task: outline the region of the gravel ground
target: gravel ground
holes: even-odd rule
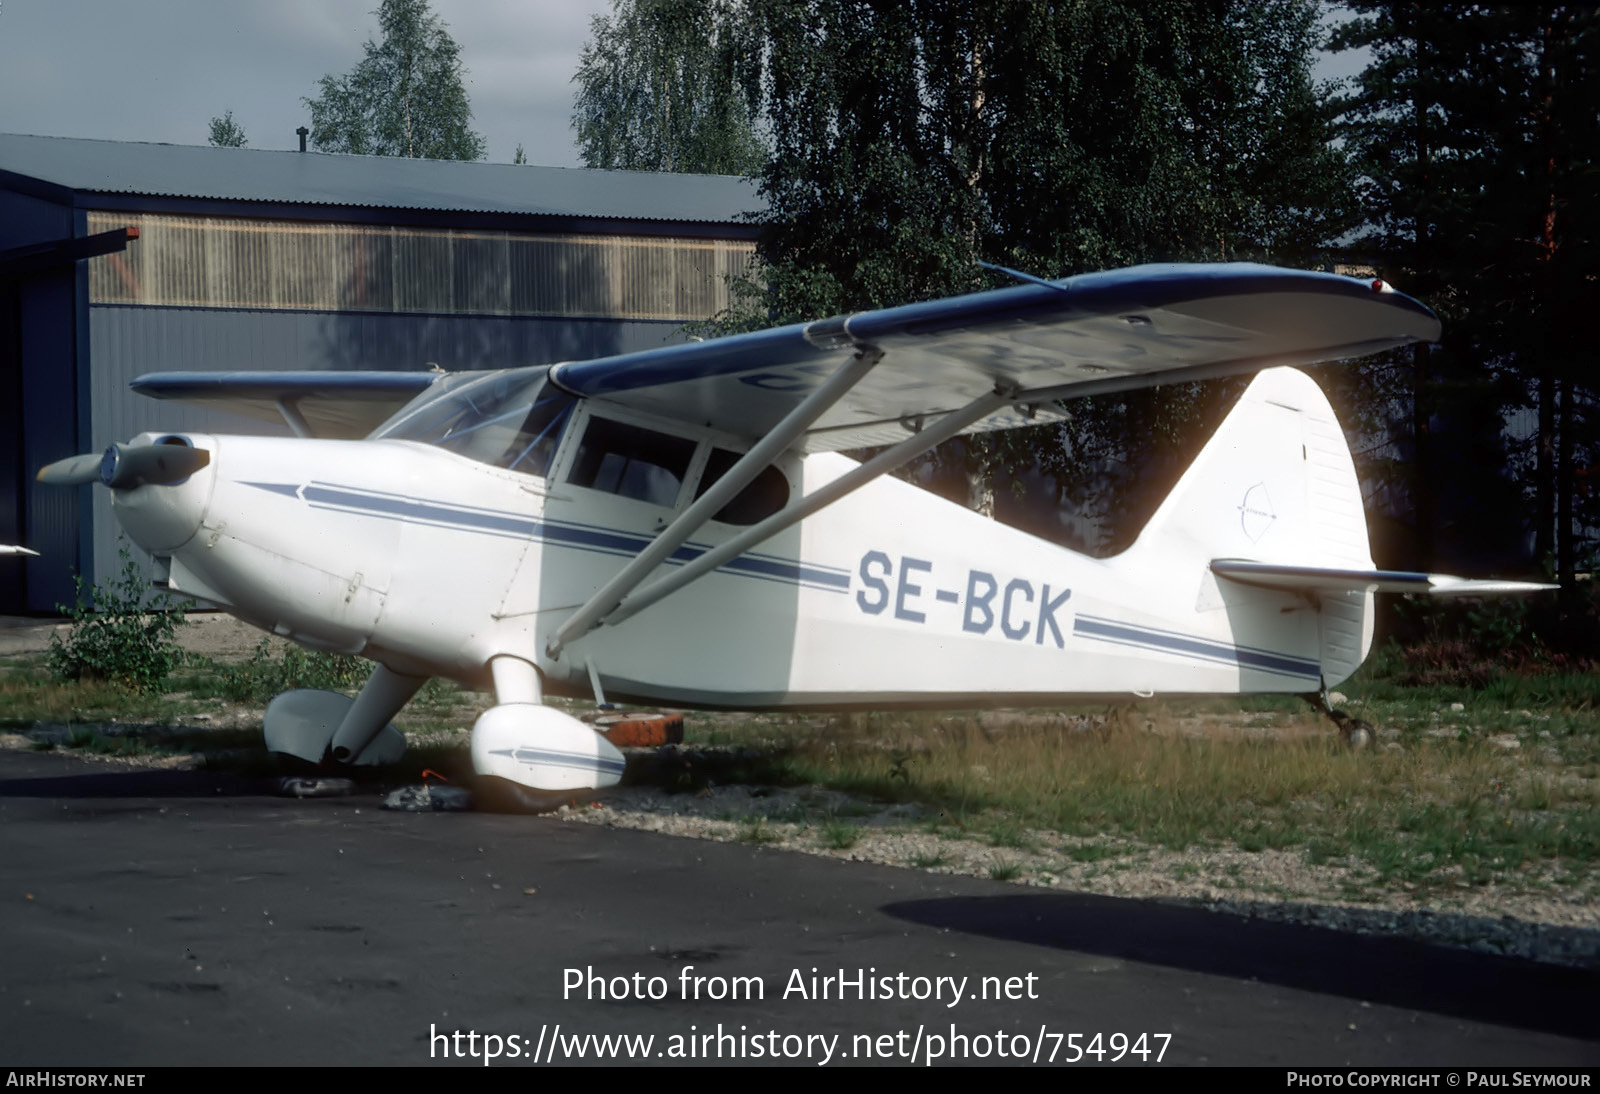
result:
[[[213,612],[191,613],[178,633],[179,641],[186,651],[225,660],[243,660],[252,654],[263,638],[267,639],[274,654],[281,653],[290,644],[224,614]],[[69,624],[55,620],[0,615],[0,657],[19,657],[41,654],[48,650],[52,634],[67,634]]]
[[[1011,879],[1023,885],[1202,906],[1220,912],[1371,934],[1406,937],[1540,961],[1600,970],[1600,910],[1589,897],[1551,885],[1540,895],[1472,885],[1442,899],[1436,892],[1423,899],[1371,885],[1372,871],[1360,867],[1309,863],[1303,853],[1284,851],[1250,852],[1227,848],[1175,852],[1108,838],[1082,839],[1034,829],[1007,848],[928,830],[936,817],[920,807],[900,805],[850,818],[855,837],[848,847],[836,847],[838,825],[756,818],[861,813],[864,804],[822,788],[778,789],[725,786],[693,795],[668,793],[652,788],[623,788],[588,806],[564,807],[556,814],[563,822],[596,824],[713,840],[759,842],[776,849],[948,873]]]

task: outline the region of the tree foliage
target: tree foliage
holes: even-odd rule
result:
[[[1596,224],[1600,182],[1594,155],[1600,144],[1599,17],[1588,7],[1569,5],[1488,6],[1460,3],[1433,5],[1357,0],[1346,5],[1355,15],[1333,37],[1336,48],[1365,47],[1374,58],[1341,105],[1346,140],[1358,158],[1367,231],[1363,242],[1394,279],[1435,305],[1446,325],[1446,341],[1437,351],[1418,350],[1401,363],[1409,369],[1408,414],[1398,421],[1422,564],[1431,562],[1433,529],[1454,526],[1455,541],[1519,540],[1521,529],[1505,512],[1531,508],[1511,498],[1482,496],[1489,487],[1508,495],[1514,486],[1503,475],[1483,474],[1461,483],[1462,465],[1521,467],[1530,497],[1536,555],[1551,559],[1569,593],[1600,516],[1582,486],[1582,470],[1600,454],[1600,416],[1587,370],[1593,342],[1588,319],[1600,301]],[[1528,448],[1506,454],[1501,445],[1505,415],[1521,406],[1535,409],[1538,425]],[[1433,498],[1443,495],[1458,503],[1440,512]]]
[[[377,12],[382,40],[365,42],[365,58],[349,73],[341,77],[325,76],[319,81],[320,94],[303,100],[311,113],[311,144],[320,151],[440,159],[476,160],[485,156],[485,140],[470,128],[471,114],[459,48],[425,0],[384,0]]]
[[[220,147],[244,147],[248,144],[245,132],[233,119],[231,110],[227,110],[223,116],[212,116],[209,125],[209,144]]]
[[[991,287],[978,258],[1052,277],[1146,261],[1253,258],[1300,264],[1351,222],[1344,157],[1327,140],[1331,120],[1308,75],[1318,30],[1315,6],[1299,0],[1250,5],[1103,2],[1067,5],[1031,0],[995,6],[923,0],[868,6],[844,0],[752,0],[750,14],[764,47],[763,113],[773,152],[760,180],[766,201],[759,247],[764,285],[722,326],[736,330]],[[970,439],[940,454],[976,481],[1026,466],[1044,466],[1070,497],[1125,516],[1120,527],[1136,530],[1144,497],[1154,500],[1213,400],[1193,388],[1170,388],[1075,406],[1072,426]]]
[[[1578,570],[1595,562],[1600,492],[1585,487],[1600,449],[1600,395],[1591,379],[1589,317],[1599,306],[1600,17],[1589,7],[1350,0],[1332,45],[1370,49],[1373,63],[1338,97],[1311,81],[1312,55],[1325,33],[1313,0],[1228,4],[1192,0],[966,3],[949,0],[753,0],[652,5],[623,2],[617,13],[710,13],[716,29],[693,35],[698,57],[718,56],[724,97],[744,94],[766,147],[758,272],[739,288],[740,305],[710,325],[709,332],[750,329],[993,286],[979,259],[1051,277],[1151,261],[1256,259],[1300,267],[1362,261],[1442,314],[1445,340],[1319,375],[1357,434],[1400,442],[1360,446],[1357,467],[1388,508],[1412,506],[1413,542],[1381,561],[1433,568],[1435,537],[1478,549],[1439,559],[1446,565],[1484,565],[1519,553],[1522,531],[1507,510],[1532,509],[1535,544],[1571,588]],[[1112,550],[1136,530],[1241,382],[1159,388],[1074,403],[1068,425],[967,439],[940,451],[934,464],[979,482],[1043,468],[1065,498],[1118,525],[1114,536],[1078,546]],[[627,76],[611,87],[613,125],[590,146],[647,149],[628,165],[662,168],[682,158],[659,151],[682,102],[715,98],[680,81],[669,92],[629,94],[653,71],[676,72],[669,56],[627,53],[643,32],[597,43],[586,63]],[[1539,420],[1535,438],[1522,450],[1504,451],[1505,418],[1519,407]],[[1460,470],[1507,465],[1522,479]]]
[[[612,15],[595,17],[573,81],[578,84],[573,120],[583,164],[591,168],[745,175],[755,174],[765,161],[765,147],[756,124],[757,47],[750,37],[746,8],[737,0],[615,0]]]
[[[1309,79],[1317,10],[1298,0],[1258,5],[1134,3],[971,5],[935,0],[879,7],[838,0],[771,0],[755,8],[768,49],[764,109],[773,144],[772,162],[764,174],[763,256],[771,268],[791,265],[827,274],[804,279],[809,296],[799,296],[785,283],[768,299],[778,318],[810,317],[842,307],[876,306],[982,285],[972,259],[980,257],[1054,276],[1162,259],[1303,259],[1346,226],[1351,212],[1343,160],[1327,143],[1330,120]]]

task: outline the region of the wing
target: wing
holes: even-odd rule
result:
[[[441,376],[437,373],[361,371],[346,372],[304,371],[296,372],[171,372],[142,375],[130,385],[134,391],[154,398],[178,400],[268,421],[286,421],[299,435],[349,439],[363,438]]]
[[[762,436],[843,363],[862,352],[883,354],[868,374],[808,428],[799,446],[806,451],[841,450],[888,444],[1000,387],[1017,393],[1011,405],[967,427],[963,432],[1010,428],[1064,415],[1052,404],[1060,399],[1361,355],[1439,336],[1439,321],[1426,307],[1378,282],[1250,264],[1180,265],[1145,266],[956,297],[555,367],[552,379],[577,394],[753,439]]]

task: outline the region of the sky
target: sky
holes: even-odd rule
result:
[[[299,146],[295,130],[310,121],[301,99],[315,95],[321,76],[346,74],[364,57],[363,43],[377,34],[376,0],[0,0],[0,132],[205,145],[211,118],[231,110],[252,148],[291,150]],[[486,138],[488,161],[511,162],[520,141],[533,165],[579,166],[571,125],[573,74],[593,16],[611,12],[611,0],[433,0],[431,7],[461,48],[475,130]]]
[[[206,144],[210,119],[230,110],[253,148],[291,150],[299,146],[295,130],[310,121],[301,99],[314,95],[322,75],[346,75],[364,56],[363,43],[377,34],[376,0],[0,0],[0,132],[189,144]],[[533,165],[579,166],[571,123],[574,72],[594,15],[610,13],[612,0],[432,0],[432,8],[461,48],[476,131],[486,137],[489,162],[511,162],[519,142]],[[1352,73],[1360,66],[1354,54],[1325,60],[1318,73],[1323,79]]]

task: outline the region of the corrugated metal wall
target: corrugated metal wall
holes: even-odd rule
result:
[[[679,323],[575,319],[409,316],[111,306],[90,307],[91,380],[89,395],[94,434],[85,451],[97,451],[147,430],[286,435],[284,427],[136,395],[127,386],[137,376],[154,371],[223,371],[305,369],[425,369],[433,362],[450,371],[508,367],[583,359],[650,348],[679,340]],[[118,572],[117,529],[106,490],[93,490],[94,572],[103,577]]]
[[[0,610],[49,611],[72,596],[72,576],[80,570],[89,583],[118,573],[118,535],[105,490],[39,489],[32,479],[40,465],[75,453],[96,451],[148,429],[272,433],[276,426],[133,396],[127,384],[141,373],[170,370],[323,369],[493,368],[582,359],[644,349],[678,340],[681,323],[711,316],[728,304],[727,276],[743,274],[754,247],[748,241],[430,229],[79,210],[0,189],[0,249],[131,226],[142,230],[127,250],[22,281],[0,298],[0,429],[7,433],[0,460],[0,541],[26,543],[44,558],[0,560]]]
[[[614,235],[570,235],[296,222],[263,219],[90,212],[91,233],[132,224],[140,229],[139,242],[125,252],[89,260],[91,302],[184,307],[292,309],[326,311],[622,318],[685,322],[709,317],[729,306],[729,278],[744,274],[755,249],[749,241]]]

